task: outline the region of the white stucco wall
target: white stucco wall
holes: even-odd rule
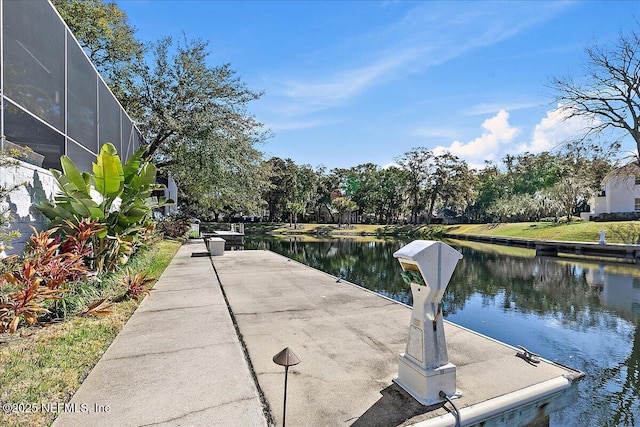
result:
[[[25,184],[11,192],[5,201],[0,201],[1,206],[9,206],[13,220],[10,226],[10,230],[16,230],[21,233],[21,237],[9,242],[13,248],[5,250],[9,254],[22,252],[25,244],[32,232],[29,226],[33,226],[40,230],[46,227],[48,220],[32,205],[46,199],[52,200],[54,195],[58,190],[56,181],[49,171],[18,160],[19,166],[0,167],[0,185],[7,187],[23,183]]]
[[[607,198],[605,197],[595,197],[592,202],[592,207],[593,205],[592,212],[596,215],[598,215],[602,213],[607,213]]]
[[[635,208],[635,198],[640,198],[640,185],[635,185],[635,177],[627,177],[617,176],[610,179],[605,183],[604,188],[606,195],[606,213],[629,212],[634,212]]]
[[[21,253],[32,232],[30,225],[39,230],[46,229],[49,220],[37,210],[33,205],[43,200],[53,200],[54,195],[59,191],[56,180],[49,171],[18,160],[18,166],[0,167],[0,186],[9,187],[23,183],[26,184],[17,188],[9,194],[6,201],[0,201],[0,207],[9,206],[13,219],[8,230],[17,230],[22,236],[10,242],[7,242],[13,247],[5,249],[6,254]],[[177,201],[177,187],[174,181],[170,179],[167,193],[169,197]],[[103,199],[98,192],[92,189],[91,196],[98,204]],[[178,209],[173,204],[169,213],[173,213]]]

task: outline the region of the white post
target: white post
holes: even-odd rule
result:
[[[603,230],[600,230],[600,237],[599,244],[606,244],[605,232],[604,228]]]

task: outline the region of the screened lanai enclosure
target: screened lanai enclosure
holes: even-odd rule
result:
[[[35,154],[24,160],[42,167],[60,169],[60,155],[67,154],[81,170],[91,170],[91,164],[103,143],[112,142],[124,161],[142,145],[142,136],[98,73],[52,4],[45,0],[18,1],[14,0],[0,0],[0,18],[1,22],[0,43],[1,56],[0,73],[0,90],[2,98],[2,107],[0,111],[0,134],[4,136],[0,143],[0,149],[11,148],[13,144],[30,148]]]

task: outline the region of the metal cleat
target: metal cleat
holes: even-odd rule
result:
[[[527,349],[524,347],[520,345],[516,346],[523,351],[520,351],[515,355],[522,358],[526,361],[532,364],[536,364],[540,363],[540,356],[537,354],[531,352]]]

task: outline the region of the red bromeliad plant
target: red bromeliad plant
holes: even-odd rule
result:
[[[33,262],[37,272],[44,281],[46,286],[51,289],[57,289],[64,283],[72,282],[87,277],[88,271],[84,263],[84,259],[87,254],[83,251],[78,251],[69,246],[70,251],[63,251],[57,238],[51,237],[57,230],[57,228],[39,232],[35,228],[31,227],[33,232],[25,251],[24,258]]]
[[[108,315],[113,313],[112,307],[113,303],[109,302],[107,298],[102,298],[95,301],[91,304],[89,306],[86,310],[79,314],[80,317],[93,316],[103,316]]]
[[[132,297],[136,299],[148,292],[147,285],[155,280],[154,278],[148,278],[146,274],[140,273],[132,273],[128,268],[125,272],[124,277],[119,281],[125,285],[127,289],[124,297]]]
[[[32,226],[33,232],[25,249],[24,258],[21,263],[16,263],[0,277],[0,288],[5,284],[9,285],[0,297],[0,332],[15,332],[22,318],[29,324],[37,323],[39,317],[51,313],[46,305],[48,301],[62,299],[61,295],[69,291],[61,288],[65,283],[70,283],[85,278],[89,272],[84,261],[89,252],[91,236],[100,229],[89,223],[81,222],[76,234],[65,241],[66,247],[63,249],[59,239],[52,236],[59,230],[55,228],[39,232]]]
[[[107,232],[104,224],[96,220],[92,220],[87,218],[84,218],[75,222],[68,220],[64,220],[63,235],[65,239],[60,246],[60,253],[76,254],[81,256],[84,260],[86,266],[92,270],[96,270],[96,260],[94,240]]]
[[[29,324],[35,324],[39,317],[50,312],[44,305],[47,300],[57,300],[61,299],[60,294],[68,291],[64,289],[52,289],[43,285],[44,279],[38,274],[37,265],[33,260],[23,262],[20,269],[18,271],[7,273],[3,276],[2,280],[17,286],[21,289],[4,297],[0,303],[0,332],[7,331],[11,333],[15,332],[22,318]]]
[[[58,240],[51,236],[57,231],[57,228],[53,228],[45,231],[39,232],[32,226],[30,226],[33,232],[25,249],[25,258],[33,258],[41,261],[41,263],[46,263],[55,256],[58,251],[59,245]]]

